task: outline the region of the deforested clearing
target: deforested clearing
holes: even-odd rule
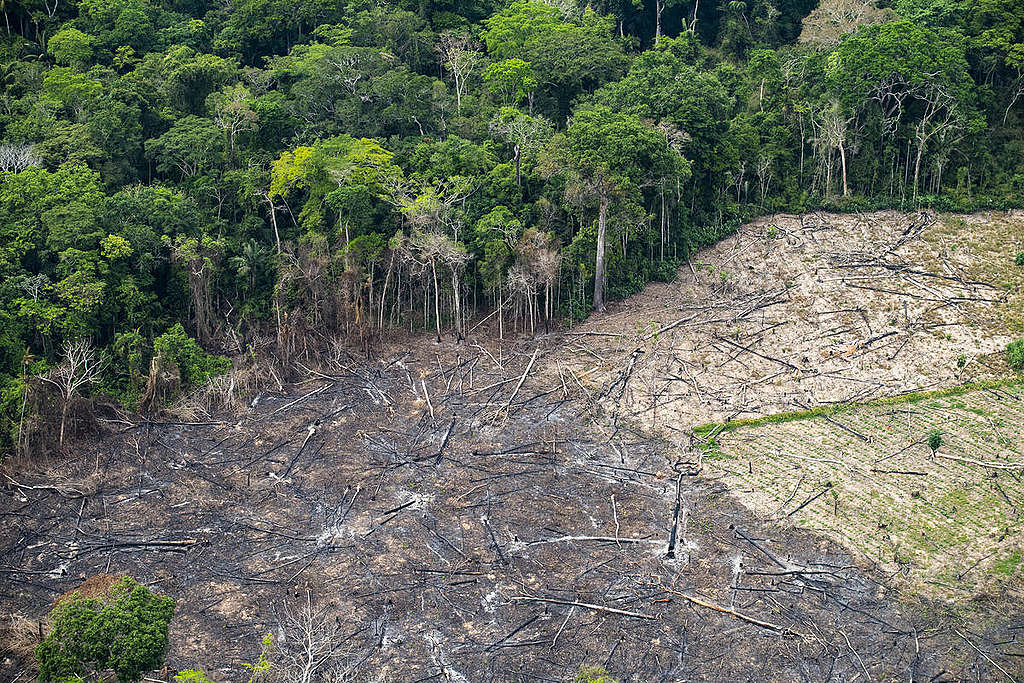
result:
[[[596,663],[624,680],[735,680],[755,670],[766,680],[789,680],[798,669],[812,680],[967,678],[976,670],[1014,675],[1023,571],[1021,533],[1024,391],[998,352],[1014,332],[1019,278],[989,250],[1021,220],[1017,215],[938,216],[885,214],[777,216],[750,223],[682,269],[675,283],[655,286],[572,329],[529,340],[469,339],[459,346],[402,339],[369,360],[340,347],[304,359],[296,381],[215,411],[193,402],[157,420],[121,417],[66,461],[20,462],[3,502],[7,633],[26,653],[44,627],[40,609],[97,574],[150,576],[149,587],[176,596],[167,663],[180,671],[201,662],[209,674],[231,680],[269,632],[280,662],[299,661],[302,642],[329,649],[330,669],[356,680],[566,680]],[[961,220],[977,226],[970,243],[957,243],[947,230]],[[11,655],[3,677],[19,674]]]
[[[1008,370],[1002,352],[1024,329],[1021,294],[1024,272],[1006,254],[1024,244],[1024,216],[1018,212],[962,215],[880,213],[777,215],[746,224],[732,236],[697,255],[672,283],[647,286],[645,291],[569,332],[562,363],[596,384],[611,382],[601,400],[649,428],[680,436],[696,425],[868,400],[1006,376]]]

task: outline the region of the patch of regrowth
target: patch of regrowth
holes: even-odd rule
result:
[[[178,323],[167,332],[154,340],[154,354],[175,364],[180,371],[183,387],[188,388],[201,386],[212,378],[227,373],[231,368],[231,361],[224,357],[206,353],[195,340],[188,336],[182,325]]]
[[[157,595],[131,578],[125,577],[113,585],[106,598],[84,597],[77,591],[56,606],[50,616],[54,629],[35,650],[41,682],[60,681],[82,677],[98,680],[105,671],[112,670],[120,683],[139,681],[144,674],[162,666],[168,642],[168,627],[175,605],[171,598]]]
[[[580,670],[575,679],[575,683],[617,683],[617,681],[611,677],[608,671],[600,667],[593,667],[583,666]]]
[[[200,670],[182,670],[173,677],[174,683],[214,683],[212,679],[204,672]]]
[[[1007,345],[1006,352],[1006,356],[1007,362],[1010,368],[1018,372],[1024,372],[1024,339],[1019,339]]]
[[[943,439],[943,432],[939,429],[933,429],[928,432],[926,442],[933,455],[941,448],[944,442]]]
[[[1020,550],[1014,550],[1011,554],[996,561],[993,565],[993,571],[998,574],[1005,576],[1011,576],[1015,574],[1020,570],[1022,563],[1024,563],[1024,558]]]

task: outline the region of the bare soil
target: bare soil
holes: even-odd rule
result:
[[[1008,342],[1022,335],[1024,270],[1012,262],[1024,239],[1021,212],[982,214],[961,217],[879,212],[853,215],[821,214],[769,216],[743,226],[732,236],[700,254],[672,283],[654,285],[572,330],[559,363],[601,387],[619,380],[603,399],[604,406],[666,435],[684,436],[695,425],[871,399],[1006,375],[1002,352]]]
[[[964,330],[942,322],[961,308],[980,316],[991,288],[954,281],[929,284],[957,302],[913,299],[897,309],[896,337],[866,342],[889,329],[874,301],[821,303],[788,282],[790,270],[812,291],[817,277],[811,264],[778,256],[756,290],[754,272],[731,265],[750,251],[790,243],[793,250],[836,248],[837,237],[793,218],[770,243],[751,225],[700,259],[743,274],[731,282],[705,267],[674,285],[659,286],[581,328],[532,342],[442,344],[412,338],[370,360],[341,356],[304,359],[311,371],[280,393],[261,393],[246,412],[197,423],[131,419],[62,460],[11,467],[0,494],[0,607],[12,629],[43,618],[56,598],[95,574],[129,574],[177,600],[168,659],[169,669],[203,668],[222,681],[244,680],[267,632],[284,652],[295,645],[279,638],[289,614],[310,599],[342,632],[329,665],[342,681],[570,681],[582,665],[603,666],[621,681],[713,681],[992,680],[1021,673],[1021,609],[996,594],[954,605],[900,594],[884,569],[826,536],[794,527],[745,507],[687,448],[690,425],[732,414],[752,414],[903,389],[927,348],[943,350],[927,386],[958,380],[942,359],[973,343],[971,377],[1000,374],[993,354],[1002,342],[981,328]],[[0,680],[27,680],[34,675],[23,644],[0,655]],[[669,323],[692,314],[728,322],[682,323],[649,339],[637,321]],[[796,329],[859,326],[812,342]],[[734,347],[720,338],[797,365],[795,370],[779,363]],[[896,228],[871,242],[874,251],[899,239]],[[830,306],[865,309],[866,318],[829,312]],[[890,379],[880,364],[886,356],[901,379]],[[959,345],[935,342],[947,327]],[[849,379],[866,377],[870,393]]]

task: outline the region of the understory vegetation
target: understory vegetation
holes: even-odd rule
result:
[[[922,207],[958,211],[1019,206],[1024,198],[1024,5],[1011,0],[952,3],[945,0],[797,0],[538,2],[339,3],[250,0],[224,4],[189,0],[32,1],[3,4],[0,56],[0,451],[62,449],[83,397],[106,395],[130,407],[154,407],[230,368],[227,356],[297,356],[325,337],[346,337],[368,349],[387,331],[424,329],[462,339],[476,319],[490,315],[498,335],[533,334],[558,321],[573,322],[654,280],[667,280],[694,250],[727,234],[742,218],[761,212]],[[54,437],[28,439],[45,424]]]

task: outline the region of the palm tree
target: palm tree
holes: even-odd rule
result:
[[[229,263],[239,276],[248,277],[248,292],[251,292],[255,287],[255,279],[256,273],[261,263],[267,254],[267,250],[258,242],[255,239],[251,238],[243,244],[239,255],[234,256],[229,259]]]

